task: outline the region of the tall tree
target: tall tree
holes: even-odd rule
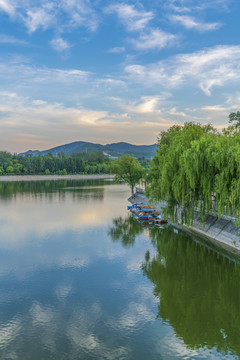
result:
[[[234,112],[230,113],[229,116],[229,123],[235,122],[234,126],[238,128],[239,126],[240,128],[240,111],[235,112],[237,113]]]
[[[140,181],[144,175],[145,171],[145,170],[140,164],[134,157],[134,156],[128,154],[124,154],[120,159],[115,160],[112,166],[112,173],[116,174],[116,179],[120,181],[122,181],[128,184],[131,187],[132,195],[134,191],[134,188]]]
[[[157,153],[152,163],[152,167],[150,173],[151,184],[147,195],[156,200],[167,200],[168,204],[167,213],[174,219],[176,219],[176,210],[181,209],[182,222],[189,224],[193,218],[194,211],[196,207],[200,208],[202,222],[204,222],[205,215],[212,209],[212,200],[215,199],[215,210],[219,215],[228,213],[230,209],[236,217],[239,217],[240,199],[240,139],[238,131],[228,133],[228,132],[219,133],[209,125],[205,126],[198,124],[190,123],[186,123],[183,127],[175,126],[163,133],[159,141]]]

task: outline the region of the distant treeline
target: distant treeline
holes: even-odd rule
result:
[[[13,175],[46,174],[57,174],[61,175],[70,174],[106,174],[110,173],[111,160],[105,157],[103,153],[100,151],[89,153],[75,153],[70,156],[66,156],[61,152],[56,158],[50,153],[44,156],[40,155],[35,157],[31,156],[26,156],[12,155],[10,152],[0,151],[0,175]]]
[[[87,153],[83,152],[74,153],[68,157],[63,153],[59,153],[57,157],[50,153],[46,155],[32,156],[33,155],[21,156],[4,151],[0,151],[0,175],[37,175],[46,174],[44,175],[53,174],[63,175],[70,174],[110,174],[112,171],[112,163],[114,160],[110,159],[104,155],[102,151],[91,152]],[[150,161],[144,158],[139,159],[139,161],[145,168],[149,167]]]

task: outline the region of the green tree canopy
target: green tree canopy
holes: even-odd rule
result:
[[[237,113],[233,112],[232,111],[229,115],[229,123],[235,122],[234,126],[237,127],[239,127],[240,125],[240,111],[235,112]]]
[[[147,194],[155,200],[168,200],[168,204],[167,213],[176,220],[177,210],[181,209],[182,222],[189,224],[192,220],[195,207],[200,208],[202,221],[204,221],[204,216],[212,209],[213,201],[215,199],[215,211],[217,210],[219,215],[228,213],[230,208],[235,216],[239,217],[240,201],[240,138],[238,131],[218,133],[212,126],[191,123],[187,123],[183,126],[173,126],[167,131],[162,133],[158,143],[157,153],[153,160],[149,175],[151,183]]]
[[[116,175],[116,180],[122,181],[126,183],[131,187],[132,193],[133,195],[134,188],[139,182],[142,178],[144,176],[145,170],[140,164],[134,157],[134,156],[128,154],[124,154],[122,157],[114,161],[112,165],[112,173]]]

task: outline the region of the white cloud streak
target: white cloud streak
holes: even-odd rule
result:
[[[220,9],[218,8],[227,9],[229,4],[232,0],[210,0],[212,1],[206,0],[166,0],[164,3],[164,7],[179,13],[194,12],[198,12],[206,10],[210,8],[215,9]]]
[[[119,4],[115,4],[111,5],[105,9],[106,14],[107,13],[116,13],[121,22],[122,22],[128,31],[137,31],[145,29],[148,24],[150,20],[152,20],[154,16],[152,12],[148,12],[143,10],[144,9],[138,10],[132,5],[124,4],[125,3],[121,3]]]
[[[108,50],[109,53],[113,53],[117,54],[124,53],[126,51],[125,47],[115,47]]]
[[[194,86],[197,84],[200,89],[207,95],[210,96],[211,92],[214,87],[222,86],[227,83],[232,82],[236,82],[240,80],[240,46],[218,46],[188,54],[180,54],[168,60],[144,66],[142,65],[130,65],[125,68],[126,71],[132,80],[143,83],[154,84],[160,84],[170,88],[177,88],[186,84]]]
[[[46,31],[48,29],[53,29],[57,34],[61,34],[63,32],[68,31],[74,28],[83,27],[88,30],[94,31],[98,28],[99,20],[97,13],[88,0],[50,0],[48,1],[44,0],[40,2],[36,0],[28,1],[17,0],[13,1],[4,0],[0,0],[0,11],[5,12],[19,21],[24,23],[29,33],[33,33],[38,30]],[[55,49],[59,52],[59,46]]]
[[[192,16],[182,15],[172,15],[171,17],[170,15],[170,20],[174,22],[178,23],[183,26],[187,29],[194,29],[200,32],[204,32],[209,31],[216,30],[222,26],[222,24],[217,22],[211,23],[206,23],[198,21],[193,17]]]
[[[15,9],[14,2],[10,0],[0,0],[0,10],[1,10],[7,13],[11,16],[14,15],[15,11]]]
[[[11,44],[26,45],[27,43],[26,41],[19,39],[18,39],[14,37],[3,34],[0,34],[0,43]]]
[[[159,29],[151,29],[149,33],[147,34],[141,34],[138,39],[131,39],[130,41],[134,46],[136,49],[141,50],[160,50],[168,45],[172,43],[176,40],[176,36],[169,33],[164,32]]]

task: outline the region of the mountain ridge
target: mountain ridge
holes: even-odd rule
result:
[[[134,155],[136,157],[143,157],[150,158],[155,155],[156,144],[148,145],[134,145],[126,142],[122,142],[114,143],[103,145],[89,142],[81,141],[77,141],[61,145],[45,150],[39,151],[41,150],[30,150],[17,154],[21,156],[26,156],[28,155],[33,156],[46,155],[51,152],[56,157],[59,153],[63,153],[67,156],[77,152],[86,152],[103,151],[105,156],[114,157],[119,157],[123,154],[126,153]]]

